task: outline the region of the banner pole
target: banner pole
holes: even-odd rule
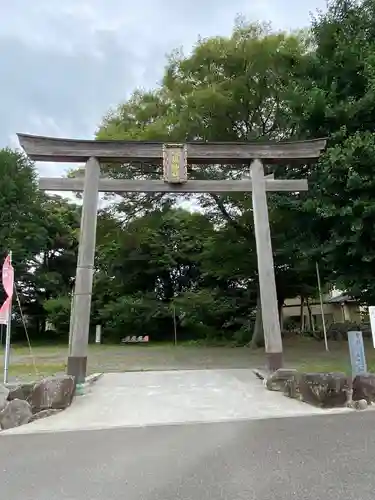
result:
[[[4,368],[4,384],[8,384],[8,377],[10,358],[11,336],[11,331],[12,309],[12,294],[10,297],[10,303],[7,323],[6,328],[6,340],[5,345]],[[10,265],[12,265],[12,251],[9,251],[9,257]]]

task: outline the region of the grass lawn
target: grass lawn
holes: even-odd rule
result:
[[[264,363],[264,350],[253,350],[243,347],[209,347],[190,345],[151,344],[147,345],[89,345],[88,373],[152,370],[250,368],[261,367]],[[325,351],[323,342],[318,342],[312,339],[298,338],[284,340],[284,347],[285,365],[305,371],[344,371],[350,373],[350,366],[348,346],[347,342],[330,342],[330,352]],[[67,346],[37,346],[33,348],[36,370],[27,347],[15,345],[12,349],[9,375],[11,380],[23,379],[28,380],[59,373],[64,373],[66,368]],[[371,342],[366,340],[365,344],[367,361],[369,371],[375,371],[375,351]],[[0,370],[3,371],[3,356],[0,360]]]
[[[290,339],[284,342],[285,361],[286,365],[299,369],[301,371],[311,372],[316,371],[342,371],[351,374],[351,368],[348,342],[337,342],[333,341],[329,342],[329,352],[325,351],[324,342],[318,342],[313,339]],[[375,350],[371,340],[365,338],[365,351],[368,371],[375,372]]]

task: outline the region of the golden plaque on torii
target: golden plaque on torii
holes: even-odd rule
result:
[[[165,182],[172,184],[181,184],[187,182],[187,146],[184,144],[163,144],[163,178]]]

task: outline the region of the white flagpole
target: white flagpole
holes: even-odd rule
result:
[[[328,353],[329,350],[327,336],[326,326],[325,321],[324,308],[322,292],[321,287],[320,275],[318,262],[316,262],[316,271],[318,287],[319,294],[320,300],[320,304],[322,321],[323,331],[324,335],[325,349]]]
[[[4,383],[5,385],[8,381],[8,375],[10,358],[11,334],[11,330],[12,308],[12,301],[10,305],[8,319],[6,327],[6,340],[5,345],[4,368]],[[10,251],[9,254],[10,263],[12,263],[12,251]]]

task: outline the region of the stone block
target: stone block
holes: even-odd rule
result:
[[[6,407],[0,412],[0,428],[4,430],[20,426],[28,423],[32,415],[32,412],[30,404],[23,400],[15,399],[9,402],[8,402]]]
[[[47,409],[64,409],[70,406],[74,395],[75,387],[74,377],[67,375],[59,375],[61,376],[48,377],[37,383],[35,385],[29,399],[32,409],[34,414]]]
[[[22,383],[13,387],[10,388],[8,397],[8,401],[11,401],[15,399],[28,400],[34,388],[35,384],[35,382],[30,382],[26,383]]]
[[[296,376],[298,370],[292,369],[288,369],[280,368],[268,376],[265,384],[268,390],[275,391],[283,392],[285,389],[285,385],[287,381]]]
[[[301,400],[312,405],[324,408],[343,407],[347,404],[348,399],[351,392],[351,379],[344,373],[298,373],[290,378],[285,385],[284,394],[289,397]]]
[[[375,374],[368,373],[366,374],[357,375],[353,381],[353,401],[363,400],[362,399],[366,400],[367,404],[375,403]]]

